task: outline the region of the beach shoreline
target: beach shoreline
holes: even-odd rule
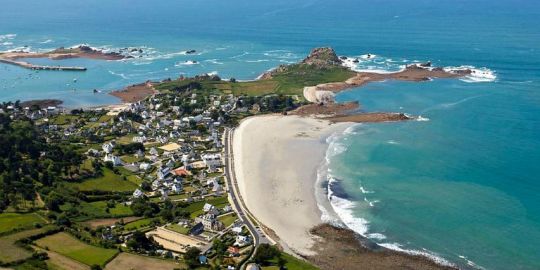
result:
[[[423,256],[413,255],[386,249],[347,228],[334,211],[328,198],[324,179],[321,179],[320,169],[326,162],[326,154],[330,145],[328,138],[333,135],[341,133],[356,124],[351,122],[336,123],[326,120],[298,116],[264,115],[244,119],[234,133],[233,148],[235,163],[235,170],[240,191],[247,207],[259,222],[270,228],[277,236],[284,249],[293,251],[296,255],[304,258],[323,269],[355,269],[355,263],[361,263],[369,269],[384,269],[384,267],[407,265],[416,269],[455,269],[450,266],[440,265]],[[361,259],[345,260],[352,252],[356,252]],[[348,263],[332,265],[332,260],[342,258]],[[341,235],[342,240],[331,236],[335,234]]]

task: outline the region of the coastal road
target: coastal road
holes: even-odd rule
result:
[[[240,194],[236,179],[234,168],[234,157],[232,149],[233,147],[233,136],[232,136],[234,129],[226,128],[224,132],[224,151],[225,155],[224,157],[225,167],[224,171],[228,187],[228,191],[232,201],[241,221],[245,224],[248,229],[253,236],[255,250],[261,243],[271,243],[260,227],[249,217],[250,215],[245,205],[241,194]]]

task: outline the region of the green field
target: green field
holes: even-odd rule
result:
[[[113,249],[107,249],[90,245],[87,244],[78,240],[69,234],[61,232],[35,241],[37,245],[43,248],[48,249],[90,266],[96,264],[102,266],[118,253],[118,251]]]
[[[180,225],[176,224],[171,224],[167,226],[166,225],[166,229],[177,232],[181,234],[187,235],[188,234],[190,229]]]
[[[115,174],[114,172],[107,168],[103,168],[103,176],[86,180],[80,183],[71,183],[70,185],[75,187],[82,191],[90,191],[95,190],[113,192],[124,192],[133,191],[137,188],[136,184],[132,182],[127,180],[123,180],[123,176]]]
[[[125,231],[129,231],[142,228],[147,227],[152,223],[153,218],[145,218],[147,219],[142,219],[131,222],[124,225],[124,229]]]
[[[287,270],[316,270],[320,269],[302,260],[296,258],[286,253],[282,252],[281,255],[283,259],[285,259],[286,263],[285,265]],[[271,260],[272,266],[270,266],[262,267],[263,270],[280,270],[279,266],[277,266],[277,259]]]
[[[13,213],[2,213],[0,216],[0,233],[4,233],[18,229],[32,228],[36,222],[43,225],[47,223],[47,221],[36,213],[29,213],[25,214]]]
[[[200,85],[200,90],[203,90],[205,94],[212,94],[218,92],[227,94],[232,93],[236,95],[260,96],[272,94],[297,95],[303,97],[303,88],[306,86],[314,86],[322,83],[337,82],[341,82],[353,77],[355,73],[346,68],[339,66],[332,66],[325,68],[318,68],[310,65],[298,64],[293,65],[289,65],[286,70],[274,75],[271,79],[242,82],[216,81],[207,80],[197,81]],[[155,87],[159,90],[172,90],[179,87],[184,87],[190,83],[196,82],[193,78],[180,81],[173,81],[162,83]]]
[[[0,238],[0,262],[7,263],[28,258],[32,256],[32,252],[21,247],[15,244],[15,242],[21,239],[25,238],[45,232],[54,227],[44,227],[44,228],[29,230],[16,233],[1,237]]]
[[[107,214],[107,201],[98,201],[94,202],[86,203],[88,202],[81,202],[79,206],[75,206],[80,213],[88,218],[119,217],[132,216],[133,214],[131,208],[120,203],[115,204],[115,207],[109,209]],[[61,206],[61,211],[67,211],[72,205],[68,203]]]
[[[209,203],[213,205],[218,208],[220,208],[224,207],[228,204],[228,200],[227,197],[216,197],[218,198],[207,199],[204,201],[195,202],[186,207],[186,210],[190,212],[191,219],[192,218],[194,218],[202,214],[205,203]]]
[[[225,226],[226,227],[228,227],[234,223],[237,219],[237,215],[235,213],[231,213],[219,217],[218,220],[222,222]]]

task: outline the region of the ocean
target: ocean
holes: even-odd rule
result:
[[[54,63],[89,67],[87,72],[31,71],[0,63],[0,101],[51,98],[63,99],[68,107],[93,106],[120,102],[106,93],[135,83],[215,72],[222,77],[249,81],[272,67],[301,60],[313,47],[331,46],[341,55],[361,58],[355,69],[383,72],[396,71],[408,63],[432,61],[434,65],[446,67],[472,66],[478,71],[477,76],[460,79],[442,79],[419,83],[387,81],[373,84],[339,93],[338,101],[359,100],[364,111],[395,111],[422,116],[421,121],[356,125],[345,132],[331,137],[328,155],[328,178],[344,192],[331,196],[334,209],[348,226],[383,246],[429,256],[464,268],[493,269],[540,269],[540,133],[540,2],[532,0],[497,1],[431,0],[321,1],[300,0],[252,1],[243,0],[161,1],[123,0],[113,1],[25,0],[3,0],[0,12],[0,51],[13,50],[46,51],[57,47],[84,44],[103,49],[141,48],[143,52],[126,61],[107,61],[76,59],[62,60]],[[29,61],[43,64],[50,60],[34,59]],[[194,48],[198,53],[189,55],[184,52]]]

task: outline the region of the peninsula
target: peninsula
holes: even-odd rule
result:
[[[84,45],[80,45],[79,47],[67,48],[62,47],[49,52],[41,53],[18,51],[0,53],[0,62],[34,70],[49,70],[72,71],[86,71],[86,67],[59,66],[37,65],[25,61],[19,60],[26,58],[47,58],[53,60],[59,60],[73,58],[82,58],[104,60],[121,60],[129,57],[116,52],[106,52]]]

